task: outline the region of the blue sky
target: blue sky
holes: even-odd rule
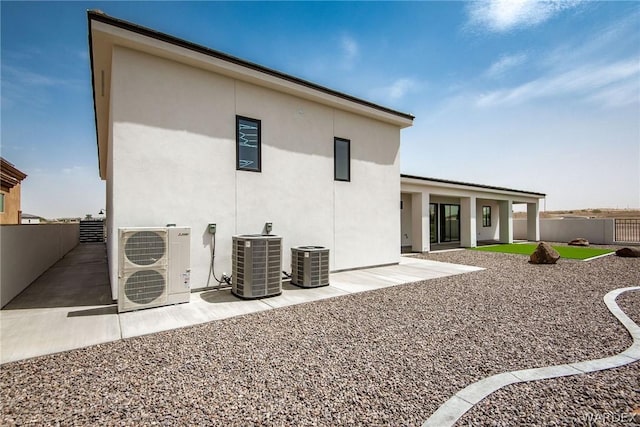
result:
[[[86,9],[94,9],[300,77],[417,116],[413,127],[402,132],[401,168],[404,173],[515,188],[547,193],[546,209],[640,208],[640,2],[542,2],[518,1],[460,2],[67,2],[4,2],[0,3],[1,25],[1,155],[29,175],[23,183],[23,212],[49,217],[96,215],[105,203],[105,183],[99,180],[90,78]]]

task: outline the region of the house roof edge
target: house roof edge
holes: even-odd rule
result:
[[[405,174],[401,174],[401,179],[403,178],[447,184],[458,185],[480,188],[485,189],[510,192],[536,196],[539,197],[546,197],[546,193],[540,193],[531,191],[519,190],[510,188],[480,184],[449,180],[437,178],[425,177],[413,175]]]
[[[87,10],[89,29],[89,42],[91,47],[91,21],[97,21],[161,41],[190,50],[277,78],[345,100],[411,121],[415,119],[413,115],[399,111],[331,89],[327,87],[242,59],[165,33],[124,20],[110,16],[99,10]]]

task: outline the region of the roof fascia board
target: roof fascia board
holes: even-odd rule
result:
[[[420,187],[431,186],[437,188],[461,190],[467,192],[471,191],[478,194],[484,194],[488,196],[495,195],[511,196],[513,198],[521,198],[523,197],[536,200],[546,197],[546,194],[489,186],[478,184],[451,182],[450,181],[404,175],[401,175],[401,185],[410,184]]]
[[[403,113],[323,87],[319,85],[284,74],[180,39],[123,21],[90,12],[91,30],[109,35],[115,44],[182,62],[241,80],[274,89],[337,108],[368,116],[404,128],[412,125],[414,116]]]
[[[19,182],[23,180],[28,176],[26,174],[15,167],[14,165],[2,158],[0,161],[0,168],[2,175],[15,180]]]

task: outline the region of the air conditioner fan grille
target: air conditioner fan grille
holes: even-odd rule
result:
[[[124,286],[124,292],[127,299],[136,304],[148,304],[156,300],[163,295],[166,285],[165,279],[161,273],[155,270],[142,270],[133,273],[128,277]]]
[[[139,231],[134,233],[127,239],[124,250],[127,258],[131,263],[142,266],[152,265],[162,258],[165,254],[166,247],[164,239],[158,233],[151,231]]]

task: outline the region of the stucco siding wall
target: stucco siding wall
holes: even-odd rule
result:
[[[9,225],[0,227],[0,306],[3,307],[21,292],[50,267],[78,244],[79,240],[79,224],[70,224]]]
[[[408,193],[401,193],[401,199],[403,206],[401,213],[401,246],[408,246],[412,244],[412,195]]]
[[[3,191],[4,197],[4,210],[0,214],[0,224],[20,224],[21,192],[21,185],[19,182],[7,192]]]
[[[290,270],[290,246],[319,245],[331,248],[331,270],[395,262],[399,261],[399,128],[335,110],[316,103],[153,56],[118,47],[114,49],[111,81],[112,153],[109,166],[111,184],[107,187],[110,221],[110,266],[114,299],[117,291],[117,231],[119,227],[162,226],[171,223],[192,228],[191,251],[192,287],[205,287],[209,273],[211,239],[206,224],[217,223],[215,268],[218,275],[231,272],[231,237],[236,234],[262,233],[265,222],[273,222],[273,233],[283,236],[283,269]],[[262,172],[236,171],[235,114],[262,120]],[[351,139],[351,183],[333,181],[333,136]]]
[[[499,207],[497,201],[478,199],[476,202],[476,206],[477,214],[476,212],[477,228],[477,240],[497,240],[499,237]],[[491,209],[491,225],[488,227],[483,227],[483,206],[489,206]]]
[[[336,136],[351,139],[351,182],[332,182],[335,186],[335,243],[336,261],[334,269],[342,269],[399,262],[400,235],[399,210],[400,180],[399,159],[400,133],[398,128],[349,113],[335,110],[334,114],[335,120],[334,124]],[[333,158],[331,158],[331,169],[333,174]]]
[[[579,237],[586,238],[590,243],[597,244],[613,244],[615,239],[614,219],[584,219],[573,218],[569,219],[540,219],[540,239],[545,241],[558,242],[567,242]],[[526,239],[527,225],[527,219],[514,219],[514,239]]]
[[[332,260],[331,265],[335,266],[335,255],[333,233],[334,194],[333,189],[333,109],[304,100],[245,83],[236,82],[237,114],[261,120],[262,132],[262,172],[234,171],[237,184],[237,234],[261,233],[266,222],[273,222],[273,233],[283,237],[284,251],[283,269],[290,271],[290,246],[315,245],[330,247]],[[235,126],[232,130],[233,141],[231,145],[234,150],[225,160],[235,166]]]

